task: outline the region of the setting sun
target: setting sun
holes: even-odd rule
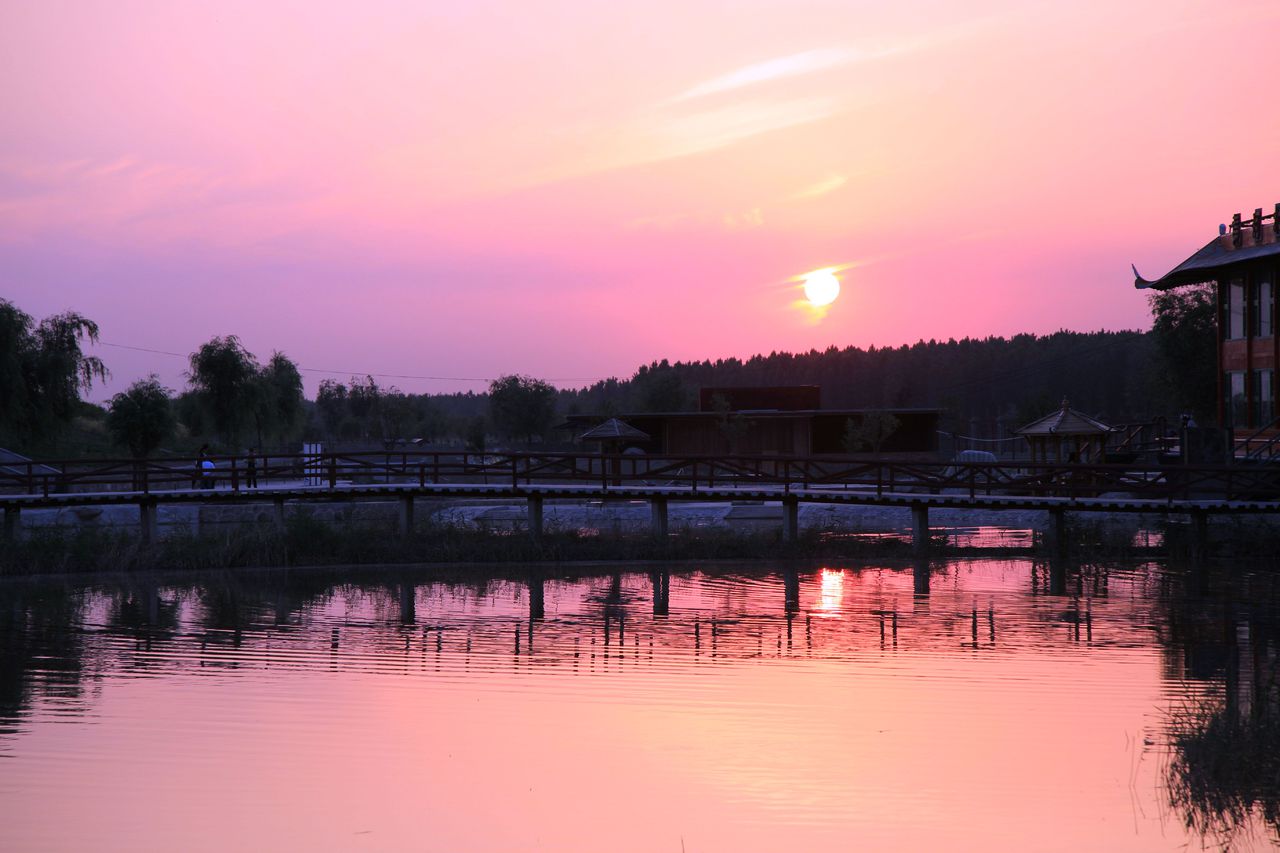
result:
[[[806,274],[803,278],[803,285],[805,296],[812,305],[820,307],[830,305],[840,294],[840,283],[833,269],[825,268]]]

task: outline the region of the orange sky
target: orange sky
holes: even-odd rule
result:
[[[1270,2],[874,2],[594,3],[230,2],[211,5],[183,2],[49,2],[0,8],[0,60],[5,118],[0,135],[0,294],[36,316],[74,307],[101,322],[104,341],[185,354],[214,334],[236,333],[263,358],[279,347],[309,368],[477,379],[515,370],[560,381],[630,374],[640,362],[1029,331],[1145,327],[1148,313],[1127,266],[1160,275],[1206,241],[1232,213],[1280,202],[1280,117],[1263,82],[1276,78],[1280,7]],[[844,294],[823,316],[796,306],[798,273],[843,264]],[[117,387],[151,370],[179,387],[181,358],[103,348]],[[484,382],[393,380],[406,391],[466,390]]]

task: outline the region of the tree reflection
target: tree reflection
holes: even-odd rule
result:
[[[1280,689],[1276,624],[1266,618],[1228,619],[1222,627],[1228,645],[1222,692],[1172,714],[1170,732],[1173,754],[1167,769],[1170,803],[1180,812],[1188,828],[1227,850],[1262,827],[1274,842],[1280,842]]]

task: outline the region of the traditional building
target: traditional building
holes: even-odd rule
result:
[[[1235,432],[1237,439],[1275,424],[1276,368],[1280,361],[1280,336],[1276,335],[1275,288],[1280,269],[1280,203],[1266,216],[1260,207],[1248,221],[1237,212],[1230,226],[1220,225],[1218,236],[1163,277],[1147,281],[1134,270],[1136,287],[1163,290],[1194,284],[1211,284],[1215,287],[1217,307],[1219,400],[1218,409],[1219,423]]]
[[[931,458],[938,450],[937,429],[941,412],[937,409],[821,409],[818,386],[703,388],[700,394],[700,412],[620,413],[616,419],[649,438],[615,441],[613,448],[636,448],[647,453],[678,455],[845,455],[846,436],[851,424],[856,434],[867,437],[861,451]],[[599,440],[593,428],[608,422],[606,415],[569,415],[560,428],[588,441]]]

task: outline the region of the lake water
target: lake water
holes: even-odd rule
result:
[[[181,576],[112,582],[0,583],[0,850],[203,851],[517,851],[1174,850],[1231,845],[1262,850],[1276,841],[1276,762],[1278,586],[1275,575],[1238,570],[1174,571],[1157,564],[1099,567],[1007,559],[953,561],[928,567],[869,563],[800,569],[682,565],[654,567],[441,576],[406,570]]]

